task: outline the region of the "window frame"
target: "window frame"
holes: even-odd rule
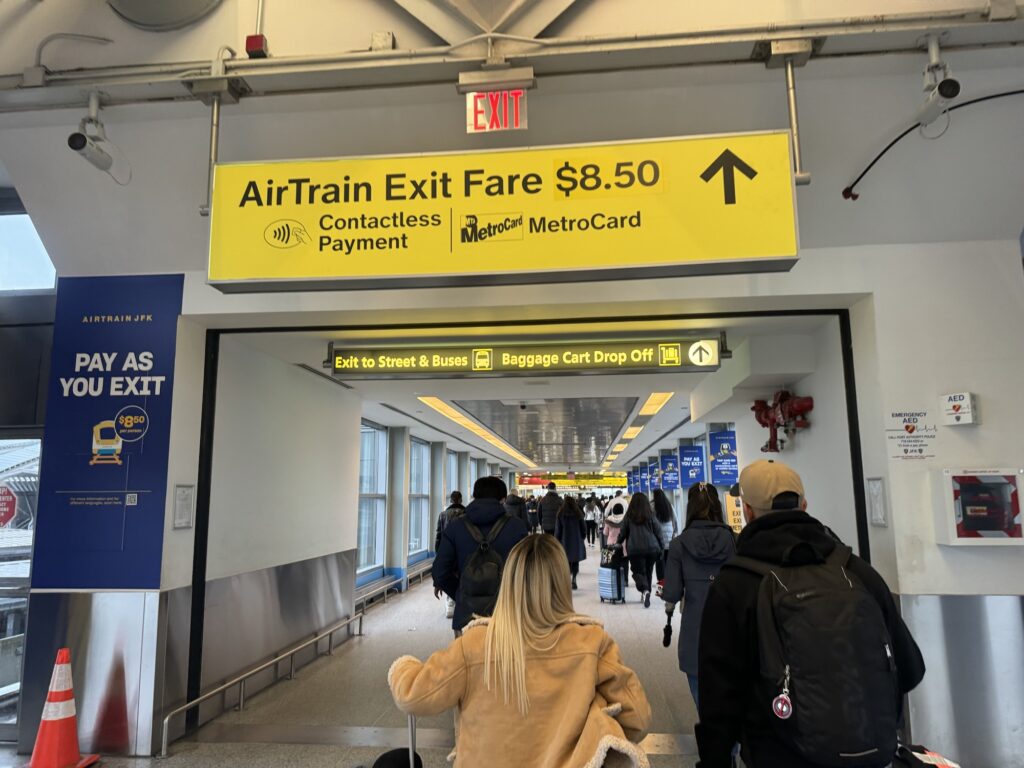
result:
[[[356,555],[357,577],[368,572],[384,567],[386,559],[386,545],[388,525],[387,509],[389,469],[389,437],[388,428],[364,419],[360,423],[360,453],[359,498],[357,513],[357,551]],[[376,446],[376,461],[382,465],[383,470],[375,472],[376,487],[364,493],[363,454],[363,435],[368,431],[375,432],[380,443]],[[364,505],[367,501],[373,505],[374,527],[373,557],[371,562],[361,565],[364,549],[363,533],[364,527]]]
[[[409,509],[409,517],[408,538],[406,542],[407,554],[412,556],[430,551],[432,544],[430,533],[430,501],[432,461],[430,442],[410,436],[408,501]],[[413,549],[413,524],[414,508],[419,509],[416,513],[422,528],[422,535],[418,546]],[[418,463],[413,457],[414,452],[420,452],[422,457],[421,476],[416,479],[414,471]],[[422,480],[422,486],[418,485],[417,480]]]

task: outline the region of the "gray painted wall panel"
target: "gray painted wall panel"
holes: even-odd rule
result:
[[[970,768],[1024,768],[1024,596],[907,596],[901,599],[904,618],[921,648],[928,668],[924,681],[910,696],[911,735],[915,743],[923,744]]]
[[[354,608],[356,551],[350,550],[330,555],[208,582],[204,636],[202,689],[208,690],[251,668],[352,614]],[[191,587],[165,593],[161,608],[161,626],[165,641],[162,683],[158,686],[160,706],[154,718],[154,742],[159,740],[163,714],[185,702],[189,636]],[[201,721],[206,722],[237,703],[237,692],[229,691],[224,697],[217,697],[201,707]],[[246,682],[248,696],[273,683],[278,678],[271,669]],[[311,648],[296,656],[296,668],[315,659],[315,651]],[[184,717],[178,717],[172,725],[172,739],[182,735]],[[281,663],[279,674],[282,678],[288,674],[288,663]],[[342,632],[334,641],[339,644],[347,636]],[[326,651],[326,639],[319,646]]]

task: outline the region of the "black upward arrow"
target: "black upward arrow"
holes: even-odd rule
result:
[[[723,179],[724,191],[724,201],[726,205],[736,204],[735,171],[738,170],[751,180],[757,175],[757,171],[742,160],[727,148],[700,176],[706,182],[710,182],[721,170]]]
[[[711,351],[704,346],[700,345],[696,351],[696,355],[697,355],[700,363],[703,363],[705,357],[711,355]]]

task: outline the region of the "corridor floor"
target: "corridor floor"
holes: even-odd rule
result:
[[[248,700],[245,711],[226,713],[193,736],[172,745],[170,759],[159,763],[169,768],[287,766],[369,767],[381,752],[407,744],[407,718],[394,707],[386,682],[387,670],[395,658],[406,653],[424,658],[450,641],[452,633],[440,603],[434,599],[429,580],[367,611],[363,636],[353,638],[336,649],[334,656],[324,656],[300,670],[294,681],[284,680]],[[684,675],[678,670],[676,647],[665,649],[661,642],[665,617],[661,602],[656,600],[645,611],[634,588],[628,593],[626,605],[601,604],[597,590],[597,549],[589,549],[589,559],[581,564],[580,588],[574,595],[577,612],[599,618],[621,647],[624,660],[638,672],[653,708],[651,734],[643,744],[656,768],[694,766],[696,758],[692,733],[696,714]],[[454,740],[452,714],[418,720],[418,749],[428,767],[443,767]],[[103,762],[114,768],[143,768],[158,764],[144,759],[110,759]],[[9,764],[0,754],[0,768]],[[678,638],[678,614],[674,639]]]

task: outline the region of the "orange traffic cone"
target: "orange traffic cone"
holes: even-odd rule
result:
[[[29,767],[34,768],[84,768],[99,762],[99,755],[81,756],[78,743],[76,712],[73,689],[70,650],[62,647],[58,652],[55,666],[35,745]]]

